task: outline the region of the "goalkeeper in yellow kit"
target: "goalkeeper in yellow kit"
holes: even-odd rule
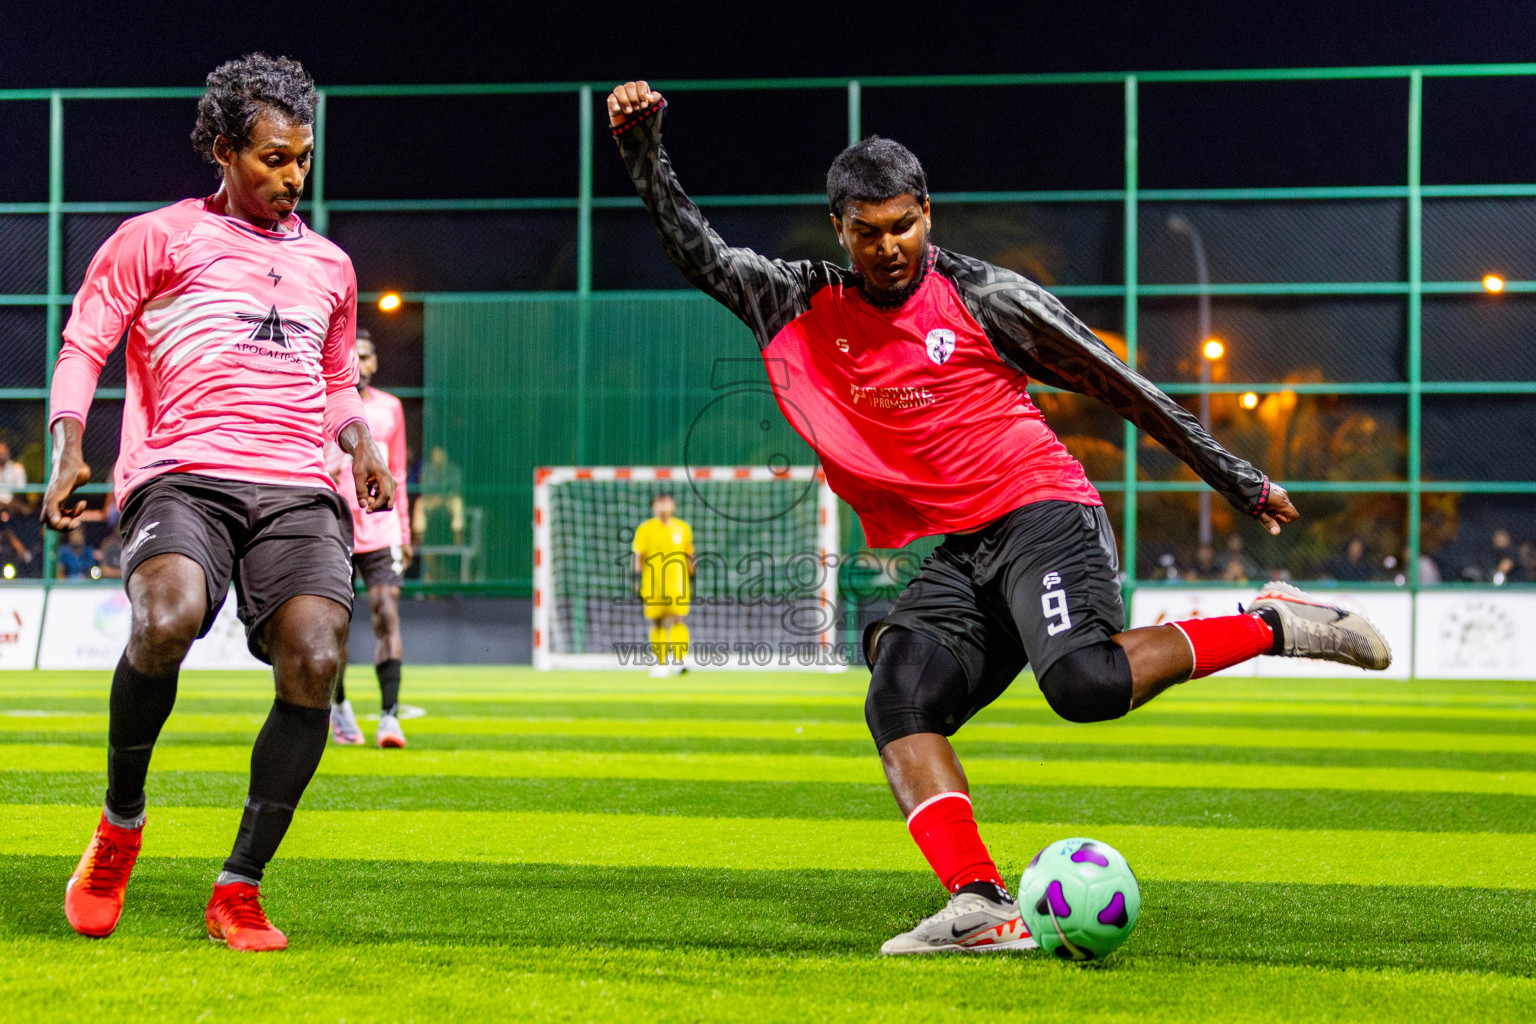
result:
[[[671,493],[660,492],[651,501],[653,516],[636,529],[632,545],[634,572],[639,576],[638,589],[650,627],[649,639],[658,661],[651,674],[660,677],[682,671],[690,637],[685,619],[689,611],[694,571],[694,547],[691,526],[674,516],[675,504]]]

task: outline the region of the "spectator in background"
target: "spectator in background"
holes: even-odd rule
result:
[[[103,540],[96,552],[96,557],[100,567],[102,578],[117,579],[122,578],[122,553],[123,543],[120,531],[115,525]]]
[[[1347,543],[1341,555],[1328,560],[1324,566],[1324,571],[1333,579],[1346,582],[1359,582],[1371,580],[1374,575],[1374,569],[1366,554],[1366,545],[1360,537],[1353,537]]]
[[[1516,564],[1509,576],[1509,582],[1526,583],[1536,583],[1536,540],[1530,539],[1524,539],[1519,546],[1516,558]]]
[[[92,572],[98,565],[95,553],[87,543],[86,533],[83,527],[77,526],[69,532],[68,543],[58,549],[56,574],[59,579],[73,581],[94,578]]]
[[[1215,549],[1211,544],[1203,544],[1197,549],[1194,566],[1184,572],[1184,580],[1191,581],[1215,579],[1220,576],[1216,566]]]
[[[20,492],[27,484],[27,474],[22,464],[12,458],[9,444],[0,440],[0,562],[11,564],[13,572],[32,563],[39,553],[36,542],[40,536],[40,530],[33,519],[34,507],[26,494]]]
[[[462,470],[448,458],[446,451],[442,446],[433,446],[429,460],[420,470],[419,497],[415,504],[412,529],[418,539],[425,537],[431,526],[434,513],[447,510],[454,544],[462,544],[464,535],[464,506],[462,494],[463,478]]]
[[[24,515],[30,510],[25,495],[17,493],[27,486],[27,477],[24,466],[12,458],[9,446],[6,442],[0,440],[0,515]]]
[[[1238,533],[1228,535],[1225,544],[1225,549],[1220,557],[1220,578],[1226,582],[1244,583],[1261,575],[1258,566],[1246,553],[1243,539]]]
[[[449,459],[443,446],[434,446],[419,475],[419,492],[413,508],[412,531],[416,544],[430,546],[443,544],[442,527],[445,514],[453,545],[463,545],[465,532],[465,508],[462,493],[463,471]],[[430,581],[444,577],[439,556],[426,553],[423,558],[423,579]]]
[[[1516,552],[1510,533],[1506,528],[1495,528],[1491,535],[1489,552],[1485,560],[1488,580],[1496,585],[1502,585],[1517,566]]]

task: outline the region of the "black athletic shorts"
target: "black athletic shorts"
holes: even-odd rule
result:
[[[207,635],[233,581],[236,589],[239,616],[246,629],[249,649],[255,657],[270,663],[262,631],[268,619],[284,603],[295,596],[310,595],[331,599],[351,611],[353,600],[351,555],[352,527],[350,512],[336,492],[314,488],[250,483],[173,472],[152,479],[131,493],[122,511],[124,585],[145,559],[172,552],[191,558],[203,568],[207,590],[207,611],[198,636]]]
[[[366,589],[378,586],[390,586],[399,587],[403,585],[403,574],[405,567],[403,549],[400,545],[367,552],[357,552],[352,555],[352,564],[355,577],[362,580]]]
[[[866,650],[877,664],[879,634],[888,627],[902,627],[937,641],[952,653],[962,669],[969,692],[945,703],[962,711],[955,716],[955,728],[996,699],[1030,663],[1038,679],[1066,654],[1104,641],[1124,630],[1125,620],[1114,535],[1104,508],[1060,500],[1026,504],[974,533],[950,535],[924,562],[915,580],[900,594],[890,615],[866,630]]]

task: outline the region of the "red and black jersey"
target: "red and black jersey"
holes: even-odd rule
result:
[[[924,535],[972,530],[1024,505],[1054,499],[1102,505],[1080,464],[1062,445],[1025,392],[1030,378],[1099,399],[1165,445],[1242,512],[1257,516],[1266,506],[1269,482],[1256,468],[1222,448],[1189,413],[1120,360],[1053,296],[1016,273],[934,247],[910,288],[894,303],[867,296],[855,272],[823,262],[770,260],[751,250],[726,246],[680,187],[661,142],[662,104],[656,104],[614,130],[620,151],[669,256],[689,281],[730,308],[757,336],[777,400],[791,424],[819,454],[830,487],[856,510],[872,547],[898,547]]]

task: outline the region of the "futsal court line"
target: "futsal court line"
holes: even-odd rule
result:
[[[298,813],[283,846],[283,857],[667,867],[731,870],[866,870],[927,872],[928,868],[899,822],[661,816],[551,812],[389,811],[314,811]],[[1036,850],[1062,835],[1092,835],[1124,852],[1141,877],[1167,880],[1536,889],[1536,834],[1332,830],[1216,829],[1178,826],[1018,823],[983,825],[983,834],[1007,874],[1019,870]],[[74,857],[100,811],[96,808],[49,805],[0,805],[0,854]],[[156,808],[144,839],[144,857],[223,858],[238,824],[239,808]]]

